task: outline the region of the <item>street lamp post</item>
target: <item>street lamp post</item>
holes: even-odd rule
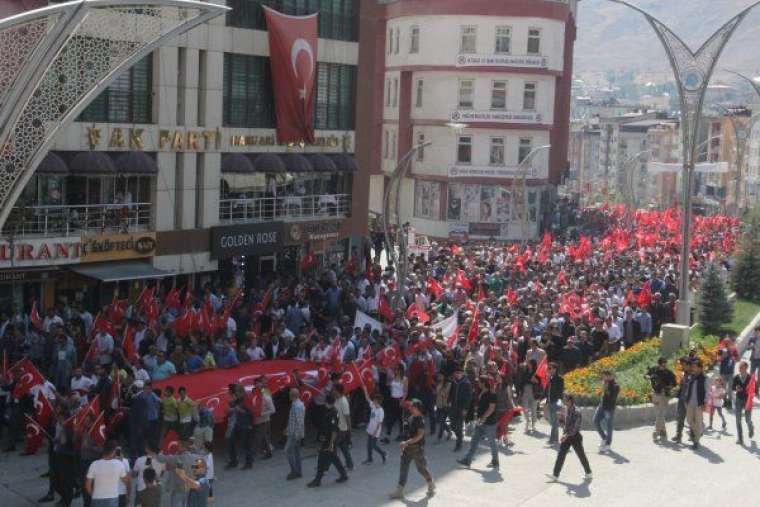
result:
[[[680,101],[683,153],[683,192],[682,245],[680,263],[678,312],[676,318],[677,322],[682,325],[690,325],[691,306],[689,290],[689,267],[691,224],[692,215],[691,202],[696,154],[696,139],[699,128],[706,90],[719,56],[739,25],[751,10],[758,5],[759,1],[744,9],[720,28],[695,52],[666,25],[645,11],[623,0],[608,0],[626,6],[642,14],[655,31],[667,54],[674,74]]]
[[[531,163],[532,161],[539,152],[550,149],[552,145],[544,145],[535,148],[528,153],[518,166],[518,171],[521,176],[521,186],[522,192],[521,207],[522,211],[521,230],[521,240],[524,245],[527,241],[527,226],[528,218],[527,193],[526,189],[527,185],[527,172],[532,168]]]
[[[636,208],[636,199],[634,175],[636,165],[632,162],[639,162],[642,155],[647,154],[651,154],[652,149],[647,149],[634,154],[627,158],[623,163],[623,167],[626,172],[628,187],[626,190],[626,203],[628,207],[628,211],[631,212]],[[631,164],[629,169],[627,165]]]

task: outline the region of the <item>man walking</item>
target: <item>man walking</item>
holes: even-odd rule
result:
[[[619,385],[615,381],[614,376],[611,371],[602,371],[603,389],[602,396],[593,418],[593,423],[602,440],[599,451],[604,452],[609,450],[612,442],[614,414],[617,399],[620,389]]]
[[[338,436],[338,415],[335,406],[335,398],[331,395],[327,395],[325,402],[326,410],[324,414],[324,422],[325,426],[323,432],[326,436],[319,453],[317,467],[317,475],[306,487],[313,488],[321,486],[321,479],[328,470],[330,465],[334,465],[340,475],[336,482],[340,483],[348,481],[348,476],[336,452],[336,443]]]
[[[655,408],[655,429],[653,435],[654,440],[660,439],[662,441],[667,439],[665,420],[665,415],[671,390],[676,384],[676,378],[672,371],[667,368],[667,358],[661,357],[657,361],[657,366],[649,370],[646,377],[649,379],[652,387],[652,401]]]
[[[557,480],[563,467],[566,456],[570,448],[572,447],[580,461],[585,473],[585,479],[589,482],[592,478],[592,472],[586,455],[583,447],[581,431],[582,416],[575,406],[573,396],[569,394],[565,394],[563,399],[564,403],[564,415],[563,434],[560,442],[560,446],[555,463],[552,475],[552,480]]]
[[[463,428],[465,416],[472,400],[472,386],[467,378],[461,365],[456,365],[453,380],[450,392],[450,411],[451,427],[456,437],[455,452],[461,450],[463,439]]]
[[[297,479],[302,477],[301,457],[301,442],[304,437],[304,427],[305,407],[300,398],[300,394],[298,388],[292,388],[289,393],[291,404],[286,431],[286,435],[287,439],[285,448],[285,452],[290,466],[290,472],[287,477],[287,480]]]
[[[754,435],[754,428],[751,419],[751,410],[746,410],[747,398],[754,395],[749,390],[749,385],[751,380],[751,376],[748,372],[748,366],[745,360],[739,363],[739,373],[733,378],[732,389],[735,393],[735,412],[737,431],[737,444],[744,445],[743,439],[742,414],[744,414],[748,430],[749,438],[752,439]]]
[[[699,441],[701,437],[703,429],[702,412],[705,401],[706,388],[705,383],[706,379],[702,371],[703,366],[700,360],[691,361],[691,377],[688,389],[688,394],[686,400],[686,419],[689,425],[691,431],[693,444],[692,449],[697,450],[699,447]]]
[[[402,452],[401,457],[401,462],[398,486],[395,492],[391,494],[391,498],[396,499],[401,499],[404,495],[404,489],[407,481],[409,469],[409,466],[413,460],[418,471],[426,481],[428,486],[427,495],[432,496],[435,492],[435,485],[428,469],[424,452],[425,436],[425,424],[423,414],[423,403],[417,399],[412,399],[410,407],[411,416],[408,425],[407,439],[401,442],[400,447]]]
[[[546,407],[548,411],[548,416],[551,427],[549,442],[550,445],[557,444],[559,437],[559,425],[558,414],[561,407],[561,403],[564,392],[564,380],[558,371],[557,363],[551,362],[548,366],[549,379],[547,389],[547,398]]]
[[[481,376],[479,380],[480,390],[481,393],[478,401],[477,410],[477,418],[475,430],[470,443],[470,448],[466,456],[462,459],[458,460],[458,463],[469,468],[479,444],[482,439],[487,439],[491,450],[492,459],[488,466],[498,470],[499,466],[498,451],[498,447],[496,441],[496,432],[498,417],[495,409],[497,398],[492,386],[491,379],[487,376]]]
[[[128,477],[123,465],[119,460],[115,459],[115,451],[116,447],[114,441],[107,441],[104,446],[102,458],[93,462],[90,466],[86,476],[85,489],[92,499],[91,507],[118,507],[119,501],[119,482],[127,483]]]
[[[351,447],[351,417],[349,401],[345,393],[345,387],[341,384],[336,384],[334,389],[335,405],[338,417],[338,431],[337,446],[340,450],[344,458],[346,467],[349,471],[353,470],[353,462],[350,449]]]

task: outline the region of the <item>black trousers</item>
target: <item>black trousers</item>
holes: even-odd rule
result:
[[[463,439],[464,411],[452,407],[450,412],[449,417],[451,424],[451,429],[454,433],[456,437],[456,445],[459,446],[462,444]]]
[[[677,423],[676,438],[681,439],[682,435],[685,424],[686,414],[686,408],[685,404],[679,401],[677,407]]]
[[[235,427],[228,441],[228,451],[229,463],[236,466],[238,462],[237,443],[239,442],[244,454],[245,462],[246,466],[252,464],[254,458],[254,454],[252,444],[252,436],[253,430],[250,428],[243,428]]]
[[[50,472],[54,489],[61,497],[61,502],[64,507],[68,507],[72,503],[75,487],[77,470],[75,456],[66,454],[54,453],[53,458],[53,465]]]
[[[569,449],[572,447],[579,459],[583,467],[586,474],[591,474],[591,469],[583,447],[582,438],[582,434],[578,433],[577,434],[567,438],[561,443],[555,463],[553,472],[555,476],[559,476]]]
[[[323,449],[319,451],[318,459],[316,480],[319,481],[329,469],[331,465],[335,466],[341,477],[345,477],[347,474],[345,469],[337,454],[336,450]]]

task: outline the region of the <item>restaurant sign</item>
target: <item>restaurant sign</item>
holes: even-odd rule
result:
[[[264,255],[276,252],[283,246],[283,236],[284,224],[280,222],[268,222],[214,227],[211,232],[211,259],[222,259],[235,256]]]
[[[123,260],[142,258],[154,255],[157,245],[155,232],[140,232],[136,233],[110,235],[88,236],[82,237],[82,262],[93,262]]]

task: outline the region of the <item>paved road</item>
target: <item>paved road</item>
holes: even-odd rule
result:
[[[723,505],[728,501],[735,505],[757,505],[758,496],[753,477],[760,469],[760,449],[754,440],[745,449],[735,444],[733,415],[730,414],[727,432],[711,432],[704,438],[702,450],[695,452],[684,446],[652,444],[650,427],[615,432],[612,452],[603,455],[597,452],[598,436],[591,432],[584,432],[586,448],[594,474],[593,482],[584,482],[577,458],[570,453],[559,483],[550,483],[545,474],[551,471],[556,452],[544,445],[546,436],[532,437],[516,432],[514,448],[502,451],[500,473],[485,468],[490,458],[487,448],[482,448],[470,470],[457,467],[451,443],[427,444],[428,461],[438,486],[438,493],[432,498],[425,497],[425,483],[412,467],[407,497],[404,502],[388,500],[388,494],[396,485],[398,469],[398,450],[396,444],[387,445],[391,453],[387,464],[357,465],[347,484],[335,484],[336,473],[331,471],[320,489],[311,490],[304,487],[316,468],[316,457],[309,451],[303,467],[309,477],[298,481],[285,482],[288,465],[281,450],[270,461],[256,462],[252,471],[225,471],[223,456],[217,456],[217,497],[215,506],[224,507],[255,505],[270,507],[317,506],[375,506],[379,505],[438,506],[459,506],[474,502],[479,506],[500,506],[597,505],[601,506],[680,505]],[[0,504],[4,507],[31,506],[45,492],[46,482],[37,476],[46,469],[45,456],[25,457],[3,454],[0,458]],[[364,458],[365,437],[358,431],[354,437],[353,459],[359,464]]]

